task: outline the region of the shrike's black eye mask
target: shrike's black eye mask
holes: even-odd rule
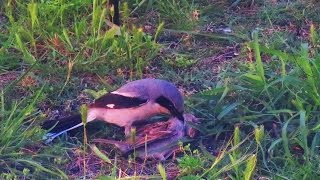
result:
[[[163,96],[161,96],[157,98],[156,101],[159,104],[169,110],[172,115],[175,116],[181,120],[184,120],[182,113],[184,112],[178,112],[178,111],[175,106],[170,100]]]

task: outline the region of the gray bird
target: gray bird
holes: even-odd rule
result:
[[[183,121],[184,103],[183,98],[177,87],[168,81],[157,79],[142,79],[127,83],[118,89],[112,92],[110,92],[95,100],[96,101],[88,106],[88,112],[86,122],[88,123],[95,120],[101,120],[125,128],[125,135],[127,136],[130,134],[132,123],[148,119],[154,116],[162,114],[171,115]],[[46,142],[50,142],[56,137],[67,131],[74,129],[83,125],[80,114],[57,120],[51,120],[45,121],[42,127],[50,130],[45,136]]]

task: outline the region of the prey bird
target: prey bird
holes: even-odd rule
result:
[[[183,122],[175,117],[171,117],[168,121],[149,124],[139,127],[136,131],[136,137],[129,137],[124,141],[120,141],[105,139],[94,139],[93,142],[105,144],[111,144],[115,146],[120,150],[122,154],[127,155],[135,151],[137,157],[141,159],[154,159],[164,161],[179,149],[178,141],[182,141],[189,137],[192,138],[196,136],[197,130],[188,124]],[[191,114],[184,114],[184,120],[187,122],[195,123],[195,124],[199,123],[199,119]]]

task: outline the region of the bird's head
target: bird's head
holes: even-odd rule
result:
[[[111,93],[114,94],[141,99],[147,101],[151,101],[160,106],[156,106],[158,111],[164,114],[172,115],[180,119],[180,120],[184,120],[183,116],[184,108],[184,101],[182,95],[176,86],[170,82],[165,80],[148,78],[146,79],[137,80],[126,84],[117,90]],[[137,103],[140,104],[142,103]]]
[[[185,125],[185,132],[187,135],[188,136],[192,138],[196,137],[199,133],[198,128],[197,130],[194,126],[199,124],[201,119],[198,118],[193,115],[193,114],[188,113],[183,115],[185,120],[185,122],[188,122]]]
[[[184,101],[182,96],[178,89],[176,87],[168,86],[163,91],[162,95],[160,95],[157,99],[156,97],[156,102],[167,110],[168,114],[170,114],[174,116],[183,121],[184,121],[183,112],[184,114]]]

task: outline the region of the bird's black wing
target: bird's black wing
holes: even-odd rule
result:
[[[147,98],[139,97],[128,97],[123,95],[111,93],[107,93],[101,97],[95,100],[95,102],[90,106],[93,107],[98,107],[105,108],[114,109],[131,108],[138,107],[148,102],[148,100]]]
[[[62,131],[73,127],[81,123],[82,123],[81,116],[80,114],[76,114],[71,116],[70,116],[62,118],[63,119],[53,120],[48,120],[44,121],[44,122],[41,126],[43,129],[50,130],[50,133],[57,133]]]

